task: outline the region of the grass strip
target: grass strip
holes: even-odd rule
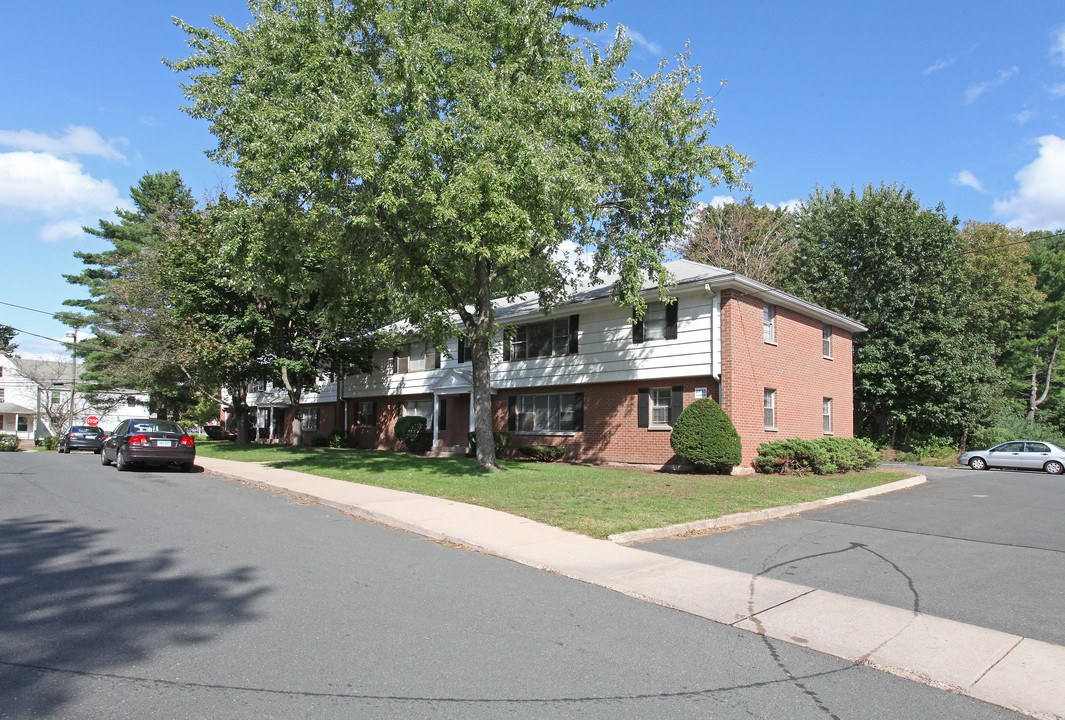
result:
[[[200,455],[238,461],[260,462],[323,477],[433,496],[492,508],[594,537],[641,529],[652,528],[826,498],[902,479],[909,474],[898,470],[878,470],[830,476],[786,476],[774,475],[728,476],[668,473],[597,466],[515,461],[500,461],[501,473],[478,470],[473,458],[431,458],[396,452],[324,448],[292,448],[281,445],[237,446],[229,442],[198,442]]]

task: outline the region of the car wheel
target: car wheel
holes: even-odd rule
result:
[[[968,463],[970,467],[975,470],[983,470],[987,469],[987,463],[983,458],[979,457],[973,457]]]
[[[1065,472],[1065,465],[1058,461],[1049,461],[1044,465],[1044,469],[1047,473],[1057,475]]]
[[[194,467],[194,463],[183,463],[179,466],[182,471],[187,473],[192,471]]]
[[[121,451],[118,451],[116,457],[116,463],[115,463],[117,470],[121,472],[129,470],[131,466],[129,461],[126,458]]]
[[[106,455],[107,454],[100,450],[100,461],[102,466],[110,466],[111,464]]]

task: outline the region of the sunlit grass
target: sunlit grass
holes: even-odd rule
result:
[[[227,442],[205,442],[197,444],[200,455],[251,462],[264,462],[315,475],[434,496],[489,507],[595,537],[644,528],[658,527],[829,497],[890,482],[908,476],[902,471],[873,471],[834,476],[728,476],[663,473],[570,464],[501,461],[502,472],[478,471],[472,458],[431,458],[395,452],[322,448],[295,449],[278,445],[237,446]]]

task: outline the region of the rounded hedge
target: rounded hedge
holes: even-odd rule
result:
[[[419,416],[410,415],[401,417],[396,421],[394,431],[396,435],[406,446],[410,452],[415,453],[425,452],[429,448],[421,436],[425,431],[427,426],[426,418]]]
[[[718,403],[710,398],[696,400],[682,410],[673,427],[671,438],[671,446],[677,455],[700,470],[715,472],[726,472],[742,462],[742,447],[740,438],[731,420]]]

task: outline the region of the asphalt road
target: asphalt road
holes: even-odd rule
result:
[[[140,471],[119,473],[88,454],[0,454],[0,718],[612,718],[897,718],[901,709],[920,718],[1018,718],[999,708],[567,579],[350,517],[326,508],[199,473]]]
[[[642,543],[641,549],[810,586],[1065,646],[1065,477],[1033,472],[912,467],[929,478],[928,483],[907,490],[809,512],[796,516],[699,537]]]

